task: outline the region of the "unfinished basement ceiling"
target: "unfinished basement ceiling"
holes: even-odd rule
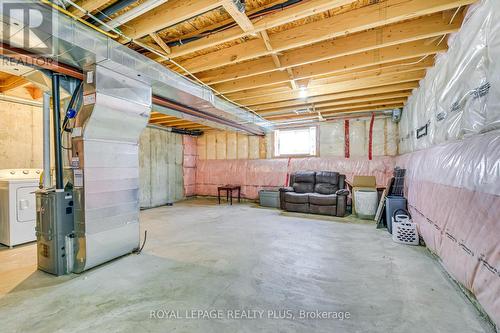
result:
[[[175,61],[171,62],[135,45],[131,47],[177,72],[207,84],[217,93],[242,106],[256,112],[276,124],[291,121],[326,119],[347,113],[380,111],[403,107],[411,92],[425,75],[426,69],[433,66],[435,55],[447,49],[447,35],[460,29],[466,7],[474,0],[444,0],[430,1],[408,0],[279,0],[244,0],[245,12],[238,10],[239,1],[226,0],[110,1],[82,0],[78,4],[96,15],[102,14],[105,22],[116,22],[130,11],[137,11],[146,3],[154,3],[151,9],[119,26],[122,32],[154,48]],[[188,121],[153,113],[151,123],[168,126],[204,129],[208,127]]]

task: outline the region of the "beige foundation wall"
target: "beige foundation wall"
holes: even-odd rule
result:
[[[43,162],[43,133],[42,108],[23,104],[0,101],[0,169],[25,168],[42,168]]]

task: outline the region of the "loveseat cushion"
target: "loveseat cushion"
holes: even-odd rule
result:
[[[339,174],[338,172],[320,171],[321,172],[316,172],[315,178],[315,182],[318,183],[326,183],[338,185],[338,180]]]
[[[314,192],[314,183],[300,182],[295,182],[292,186],[295,192],[300,193],[309,193]]]
[[[316,172],[312,171],[299,171],[294,174],[294,182],[301,183],[310,183],[314,184],[315,182],[315,178]]]
[[[337,196],[334,194],[327,195],[316,193],[310,193],[309,196],[309,202],[310,204],[321,205],[330,205],[335,206],[337,202]]]
[[[327,195],[334,194],[338,190],[338,186],[336,184],[324,183],[316,183],[314,187],[314,192]]]
[[[310,212],[309,208],[309,204],[305,203],[298,204],[296,203],[285,203],[287,211],[304,213],[308,213]]]
[[[319,172],[316,172],[315,179],[315,183],[314,192],[322,194],[334,194],[339,188],[338,184],[339,180],[339,172],[334,172],[323,171]]]
[[[316,205],[310,204],[309,208],[309,212],[313,214],[328,215],[332,216],[336,216],[337,214],[337,208],[336,206],[332,206]]]
[[[305,193],[287,192],[285,192],[284,195],[285,196],[284,198],[285,202],[290,203],[299,203],[297,204],[308,203],[309,201],[309,194]]]

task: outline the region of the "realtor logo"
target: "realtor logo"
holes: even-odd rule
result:
[[[24,50],[25,53],[34,54],[40,56],[48,56],[53,55],[52,31],[53,23],[53,19],[52,10],[44,7],[34,1],[11,1],[1,0],[2,18],[3,23],[2,32],[3,43],[8,44],[11,48]]]

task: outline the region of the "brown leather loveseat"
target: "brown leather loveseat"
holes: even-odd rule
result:
[[[280,189],[280,201],[281,209],[288,211],[336,216],[344,217],[346,213],[348,191],[344,189],[345,185],[345,175],[342,175],[337,172],[321,171],[317,172],[311,171],[300,171],[290,175],[290,187],[285,187]]]

